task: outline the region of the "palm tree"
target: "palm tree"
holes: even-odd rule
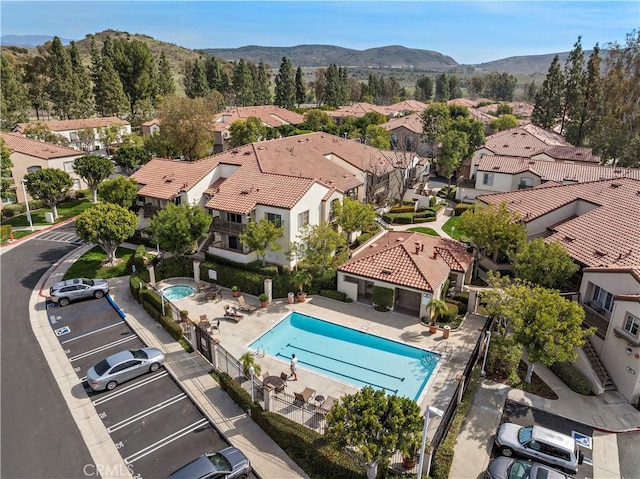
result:
[[[254,375],[259,377],[261,373],[261,369],[260,365],[255,362],[255,358],[250,352],[246,352],[240,357],[240,361],[243,367],[244,373],[246,377],[250,377],[250,367],[253,366],[254,370]]]
[[[438,319],[449,310],[446,302],[441,299],[435,299],[430,302],[429,308],[430,306],[430,311],[432,315],[431,324],[435,324]]]

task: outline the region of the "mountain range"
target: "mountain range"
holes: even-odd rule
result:
[[[323,67],[333,63],[342,66],[358,69],[399,69],[413,71],[436,72],[453,72],[469,75],[493,72],[505,72],[518,77],[532,77],[545,76],[555,54],[516,56],[479,64],[461,65],[453,58],[436,51],[410,48],[398,45],[385,46],[363,50],[357,50],[331,45],[299,45],[291,47],[275,47],[250,45],[237,48],[213,48],[198,50],[191,50],[144,35],[132,34],[111,30],[90,34],[77,42],[79,49],[87,52],[91,36],[101,37],[108,35],[115,37],[137,38],[153,45],[152,51],[171,49],[173,59],[179,64],[179,58],[192,59],[200,52],[215,56],[225,61],[236,61],[242,58],[257,63],[262,60],[276,70],[285,56],[289,59],[294,67],[312,68]],[[28,48],[32,48],[51,40],[52,36],[34,35],[3,35],[0,39],[0,44],[4,47],[12,45]],[[558,53],[562,64],[567,57],[569,52]],[[591,52],[585,51],[586,58]],[[70,40],[62,40],[66,44]]]

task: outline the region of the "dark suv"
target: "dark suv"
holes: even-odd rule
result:
[[[109,289],[107,281],[102,279],[96,279],[76,278],[56,283],[51,287],[49,292],[51,301],[55,302],[62,307],[66,306],[72,301],[89,298],[101,298],[108,293]]]

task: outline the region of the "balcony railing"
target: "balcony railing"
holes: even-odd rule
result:
[[[158,211],[162,209],[163,209],[163,207],[151,205],[152,204],[145,204],[144,207],[144,217],[151,217]]]
[[[598,312],[589,306],[585,304],[581,304],[585,312],[585,317],[583,323],[586,327],[591,327],[595,326],[597,328],[596,335],[597,336],[602,339],[605,339],[607,332],[609,324],[609,320],[603,315]]]
[[[465,179],[459,179],[457,183],[457,186],[461,188],[474,188],[476,183],[476,179],[469,179],[463,178]]]
[[[211,228],[214,231],[223,233],[240,234],[244,232],[247,226],[244,224],[222,220],[219,216],[213,217],[213,222]]]

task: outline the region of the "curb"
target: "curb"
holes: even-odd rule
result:
[[[35,238],[41,234],[61,226],[63,226],[76,220],[77,216],[73,217],[54,224],[47,226],[43,228],[34,230],[31,234],[22,238],[0,245],[0,249],[10,246],[16,246],[24,242]]]

